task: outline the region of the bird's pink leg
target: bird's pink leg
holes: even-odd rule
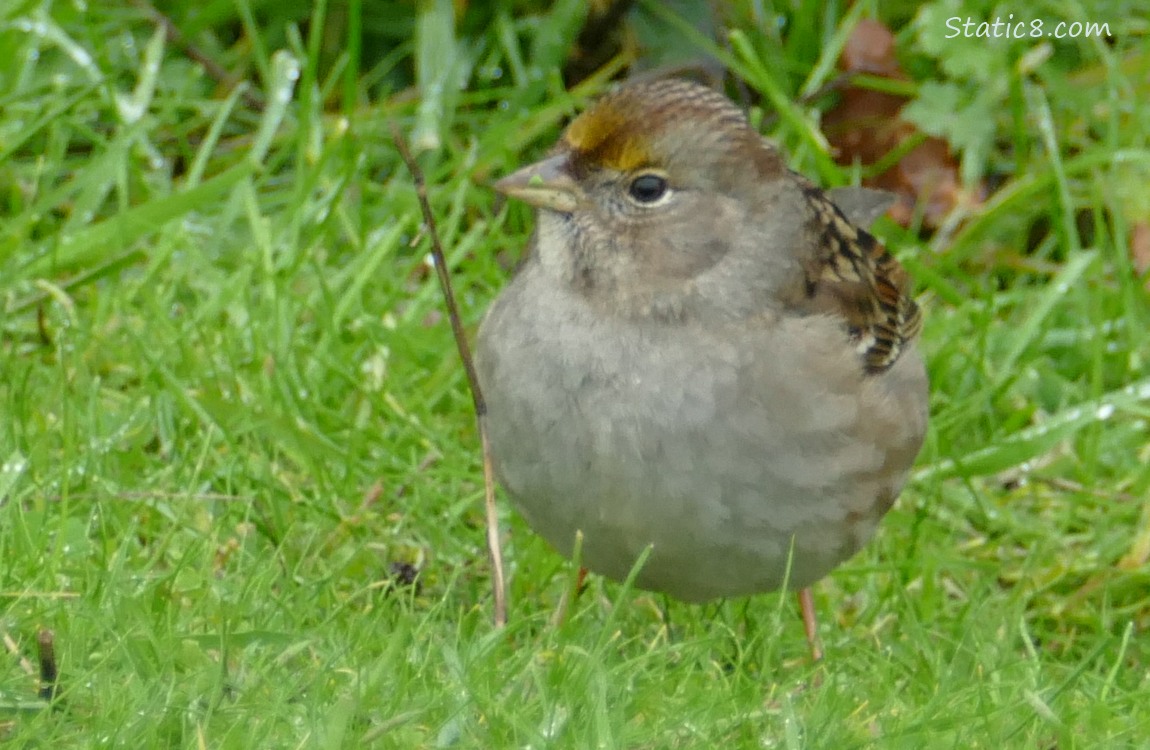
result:
[[[820,661],[823,656],[822,648],[818,641],[817,630],[817,619],[811,589],[807,587],[798,591],[798,597],[806,636],[813,661]]]

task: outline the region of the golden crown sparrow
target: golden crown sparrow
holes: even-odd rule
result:
[[[904,269],[864,228],[886,207],[882,195],[858,188],[826,193],[788,168],[780,151],[751,127],[740,109],[718,92],[683,80],[665,79],[625,86],[601,99],[571,123],[549,156],[497,182],[495,189],[537,207],[537,227],[522,267],[487,312],[477,336],[476,367],[488,407],[487,426],[495,474],[531,527],[567,556],[582,531],[581,564],[612,579],[624,579],[649,546],[649,556],[637,574],[637,586],[693,602],[774,590],[786,583],[799,590],[813,650],[814,626],[808,587],[861,549],[896,499],[922,443],[927,422],[927,378],[915,341],[922,321]]]

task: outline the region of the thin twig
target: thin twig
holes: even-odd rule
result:
[[[445,300],[449,319],[460,356],[463,362],[473,401],[476,414],[481,418],[486,415],[486,405],[483,398],[452,287],[445,257],[428,197],[425,179],[421,170],[410,151],[405,139],[395,123],[392,123],[392,134],[402,159],[412,175],[424,221],[431,243],[431,249],[436,272]]]
[[[504,626],[507,621],[507,611],[506,588],[499,533],[497,508],[495,502],[495,484],[484,415],[477,418],[481,445],[483,464],[485,508],[485,516],[488,548],[492,559],[494,604],[493,621],[498,628]]]
[[[429,200],[424,176],[397,124],[392,122],[392,135],[400,155],[412,176],[427,232],[430,238],[432,255],[437,276],[444,298],[453,334],[468,382],[477,419],[482,451],[484,477],[487,541],[493,572],[494,623],[498,627],[505,625],[507,620],[506,588],[499,535],[493,476],[486,427],[486,407],[453,291],[446,260]]]
[[[183,50],[187,56],[202,66],[207,74],[214,80],[228,88],[232,87],[240,83],[242,79],[232,74],[199,47],[188,39],[170,18],[159,10],[147,0],[133,0],[134,4],[150,16],[163,30],[168,41]],[[264,109],[265,103],[257,91],[247,86],[240,94],[250,108],[260,111]]]

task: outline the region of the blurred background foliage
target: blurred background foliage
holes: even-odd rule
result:
[[[555,736],[574,746],[697,746],[699,735],[740,746],[866,746],[878,738],[969,747],[1006,735],[1026,747],[1071,747],[1114,736],[1136,747],[1145,736],[1150,529],[1150,304],[1150,4],[1146,0],[890,1],[431,0],[2,0],[0,19],[0,627],[22,645],[45,622],[55,629],[78,712],[9,721],[29,687],[22,671],[0,672],[0,732],[125,747],[346,745],[395,735],[394,746],[546,747]],[[932,378],[932,427],[912,482],[872,546],[818,588],[837,616],[828,628],[827,690],[811,690],[802,636],[778,597],[674,612],[675,640],[649,596],[606,607],[618,589],[584,599],[568,631],[544,626],[567,578],[563,563],[505,507],[515,609],[508,637],[490,632],[475,426],[427,254],[414,188],[391,140],[396,124],[419,150],[466,322],[473,326],[516,262],[533,223],[525,207],[499,205],[485,183],[547,149],[569,117],[619,79],[682,72],[722,85],[797,168],[827,187],[862,181],[898,192],[900,203],[875,231],[911,270],[927,314],[922,344]],[[949,36],[948,21],[1011,17],[1108,25],[1107,35],[1071,39]],[[389,594],[417,569],[421,586]]]

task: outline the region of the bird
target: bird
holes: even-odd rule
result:
[[[928,376],[917,344],[923,319],[906,270],[866,228],[889,206],[887,195],[863,188],[821,189],[789,167],[781,150],[753,127],[741,108],[719,91],[678,77],[623,83],[573,119],[546,156],[493,183],[494,190],[535,208],[535,228],[519,267],[485,313],[476,335],[475,369],[486,404],[486,429],[495,476],[529,526],[561,554],[571,557],[578,544],[580,565],[609,579],[626,580],[641,559],[634,585],[689,603],[790,589],[797,591],[811,654],[821,659],[811,586],[863,548],[899,495],[922,445],[928,422]]]

